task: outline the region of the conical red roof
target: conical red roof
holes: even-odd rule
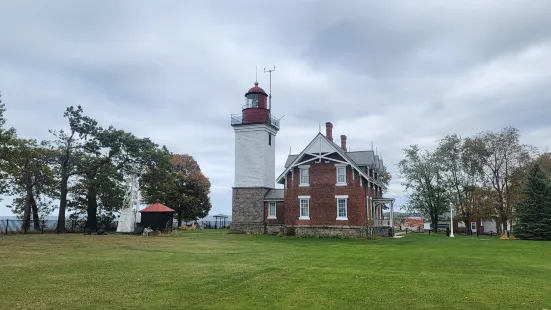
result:
[[[168,207],[160,203],[160,200],[156,200],[156,202],[140,211],[141,212],[172,212],[170,213],[176,212],[175,210]]]
[[[254,84],[254,86],[247,91],[246,95],[250,93],[261,93],[265,95],[266,95],[266,93],[262,88],[258,86],[259,84],[257,80]]]

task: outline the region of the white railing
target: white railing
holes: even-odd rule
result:
[[[390,227],[391,225],[391,224],[389,219],[377,219],[373,220],[373,226],[376,227]]]

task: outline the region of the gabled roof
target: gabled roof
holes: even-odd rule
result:
[[[354,161],[358,166],[368,166],[374,168],[380,168],[382,165],[382,159],[381,161],[377,155],[376,157],[373,150],[369,150],[367,151],[362,151],[346,152],[346,156],[347,154],[353,162]],[[294,160],[298,155],[296,154],[288,155],[287,159],[284,165],[285,168],[289,167]]]
[[[160,200],[155,200],[157,201],[153,204],[141,210],[140,212],[144,213],[152,212],[150,213],[169,212],[171,213],[176,212],[175,210],[168,207],[160,203]]]
[[[285,175],[289,172],[293,165],[299,163],[299,160],[303,158],[305,154],[312,153],[322,153],[333,152],[338,154],[346,163],[350,165],[365,179],[371,182],[379,184],[381,187],[386,188],[385,186],[376,181],[371,177],[365,173],[351,157],[339,146],[325,137],[322,133],[318,133],[314,138],[299,155],[289,155],[295,157],[291,159],[288,157],[286,164],[286,168],[281,175],[277,178],[276,182],[280,182]],[[317,141],[319,145],[316,144]]]

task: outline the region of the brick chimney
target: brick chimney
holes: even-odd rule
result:
[[[328,140],[333,141],[332,133],[333,125],[331,122],[326,122],[326,136]]]
[[[346,135],[341,135],[341,147],[345,152],[347,151],[346,140],[347,139]]]

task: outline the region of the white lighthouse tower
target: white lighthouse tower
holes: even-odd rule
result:
[[[242,108],[242,113],[231,117],[231,125],[234,129],[235,135],[235,174],[232,201],[232,222],[230,229],[234,232],[263,232],[264,210],[264,197],[267,191],[275,187],[275,155],[276,135],[279,129],[279,120],[272,116],[270,102],[265,91],[255,82],[245,95],[246,101]]]

